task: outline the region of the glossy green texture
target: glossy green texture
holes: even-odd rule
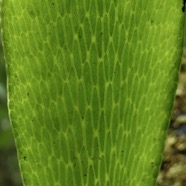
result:
[[[151,186],[155,184],[161,160],[163,147],[172,107],[182,49],[182,29],[183,15],[181,11],[182,1],[168,0],[163,1],[157,0],[150,1],[144,0],[42,0],[3,0],[2,19],[4,48],[7,66],[9,97],[9,111],[18,152],[20,165],[25,186]]]

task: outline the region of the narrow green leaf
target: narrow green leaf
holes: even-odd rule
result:
[[[9,100],[9,112],[18,152],[19,160],[25,186],[145,186],[150,186],[155,184],[162,156],[164,141],[173,103],[182,49],[182,33],[183,15],[181,9],[183,1],[167,0],[163,1],[155,0],[151,1],[141,0],[56,0],[52,1],[48,0],[41,1],[37,0],[4,0],[2,12],[3,39],[5,56],[7,65]]]

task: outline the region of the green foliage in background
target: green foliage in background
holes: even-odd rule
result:
[[[163,1],[131,0],[46,0],[42,1],[36,0],[3,0],[2,19],[4,49],[7,67],[9,98],[9,111],[19,157],[19,161],[25,186],[104,186],[150,186],[155,184],[162,156],[162,150],[171,112],[176,85],[182,47],[182,1],[168,0]]]

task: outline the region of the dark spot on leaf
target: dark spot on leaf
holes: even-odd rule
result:
[[[183,0],[183,3],[182,12],[185,12],[185,8],[186,0]]]
[[[155,163],[153,162],[151,162],[151,167],[154,167],[155,165]]]
[[[25,161],[27,157],[25,156],[23,158]]]

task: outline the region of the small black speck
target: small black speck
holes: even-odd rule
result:
[[[82,116],[82,119],[84,119],[84,116]]]
[[[102,35],[103,35],[103,32],[99,33]]]
[[[23,159],[26,160],[26,156],[24,156]]]
[[[86,177],[86,174],[83,175]]]
[[[151,162],[151,167],[154,167],[155,166],[154,162]]]
[[[29,92],[28,91],[27,96],[29,96]]]
[[[152,23],[155,21],[151,20],[151,24]]]
[[[54,3],[51,4],[54,5]]]

